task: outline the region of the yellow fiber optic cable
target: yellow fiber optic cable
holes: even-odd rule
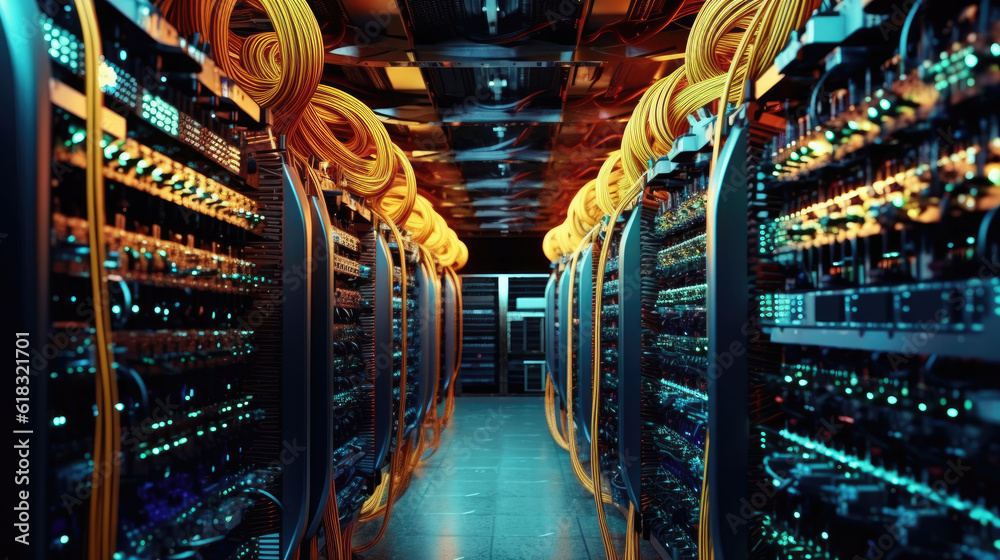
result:
[[[324,529],[328,554],[328,560],[350,560],[342,555],[343,549],[342,536],[340,530],[340,517],[335,480],[331,477],[329,493],[327,500],[327,506],[323,516],[322,522]],[[313,537],[314,547],[318,536]]]
[[[544,397],[545,416],[550,433],[557,444],[562,448],[568,450],[569,444],[567,439],[560,431],[555,418],[556,410],[556,404],[555,384],[552,378],[551,374],[548,374]]]
[[[619,203],[618,190],[617,186],[619,180],[623,175],[621,168],[621,150],[612,151],[601,167],[596,180],[596,201],[605,216],[612,214]]]
[[[726,76],[720,99],[742,99],[744,85],[738,73],[738,63],[745,58],[747,67],[746,74],[751,78],[756,78],[774,59],[787,42],[790,33],[803,25],[819,4],[819,0],[777,0],[767,4],[755,14],[737,49],[730,69]],[[714,133],[713,152],[710,166],[710,170],[714,171],[720,153],[722,140],[722,127],[716,126]],[[721,100],[718,105],[717,115],[720,122],[724,114],[725,105]],[[758,39],[751,44],[753,38]]]
[[[398,169],[389,189],[383,194],[373,200],[372,204],[378,208],[397,224],[404,224],[413,210],[417,194],[417,185],[412,166],[401,149],[397,145],[392,145],[393,151],[396,157]]]
[[[556,231],[557,228],[553,228],[548,231],[543,238],[542,246],[543,251],[550,262],[554,262],[558,261],[561,255],[558,251],[558,246],[555,241]]]
[[[448,228],[446,234],[446,243],[439,256],[439,261],[443,269],[446,271],[450,270],[460,253],[457,234],[452,229]]]
[[[237,82],[261,107],[275,107],[276,128],[280,134],[291,134],[306,110],[322,76],[324,51],[320,28],[310,7],[305,0],[247,0],[249,4],[265,12],[275,31],[255,34],[245,38],[229,30],[230,18],[239,0],[222,0],[214,3],[200,2],[201,9],[206,17],[201,20],[210,26],[198,30],[207,35],[213,48],[213,58],[222,70]]]
[[[459,255],[455,262],[454,267],[453,267],[455,271],[461,270],[467,263],[469,256],[469,252],[468,248],[465,243],[459,240],[458,242],[459,248]]]
[[[96,368],[95,377],[96,416],[87,545],[87,557],[91,560],[107,560],[117,548],[118,497],[120,478],[119,454],[121,441],[120,418],[115,406],[118,401],[117,378],[114,365],[107,284],[105,227],[106,219],[104,193],[102,140],[103,96],[98,79],[101,56],[101,39],[93,0],[74,0],[75,7],[80,19],[84,49],[85,88],[86,108],[86,199],[91,297],[94,315]]]
[[[408,231],[413,242],[419,244],[425,244],[431,236],[437,223],[435,219],[436,213],[428,200],[420,194],[416,195],[413,210],[404,225],[405,229]]]
[[[396,174],[397,164],[397,154],[384,126],[366,105],[352,96],[326,84],[320,84],[316,89],[311,102],[304,112],[301,125],[289,142],[290,149],[301,156],[314,155],[325,161],[329,161],[343,173],[346,182],[341,186],[361,196],[377,198],[388,190]],[[346,144],[333,130],[334,125],[350,136]]]
[[[706,432],[704,457],[703,474],[700,497],[698,537],[698,556],[699,560],[712,560],[714,557],[714,549],[710,526],[709,492],[708,473],[710,435]]]

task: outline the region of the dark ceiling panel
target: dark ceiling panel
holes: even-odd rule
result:
[[[555,43],[574,44],[576,37],[576,28],[580,10],[576,3],[563,0],[446,0],[442,1],[406,0],[399,7],[407,21],[416,45],[425,45],[460,39],[472,42],[485,43],[507,42],[543,30],[545,39]]]
[[[310,0],[330,31],[346,25],[341,39],[327,53],[324,80],[357,96],[377,113],[395,142],[411,160],[419,188],[463,239],[502,236],[537,236],[562,221],[567,205],[577,190],[594,177],[610,151],[619,148],[626,121],[646,88],[680,63],[668,60],[670,54],[683,50],[687,31],[681,26],[665,26],[679,0],[394,0]],[[530,238],[533,249],[539,240]]]
[[[564,79],[563,69],[550,67],[532,68],[444,68],[424,71],[428,85],[439,108],[452,107],[473,111],[477,110],[514,111],[527,96],[532,96],[529,102],[533,108],[545,107],[559,110],[560,100],[560,85]]]

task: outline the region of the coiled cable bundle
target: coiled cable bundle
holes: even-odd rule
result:
[[[682,65],[650,86],[639,101],[625,129],[620,149],[610,153],[596,178],[596,201],[605,215],[611,215],[621,202],[637,196],[636,186],[649,161],[668,153],[675,139],[689,130],[688,116],[707,106],[714,105],[715,113],[721,117],[727,105],[742,100],[745,81],[758,78],[787,42],[790,33],[803,25],[808,17],[820,4],[820,0],[752,0],[737,2],[729,0],[707,0],[698,12],[689,35]],[[565,238],[564,222],[543,239],[543,250],[552,262],[572,251],[576,244],[557,242]],[[722,127],[715,127],[713,167],[721,144]],[[577,210],[567,209],[567,220],[572,219],[573,233],[579,233]]]
[[[397,172],[397,153],[385,127],[373,112],[359,100],[348,94],[322,83],[317,89],[302,118],[302,125],[289,142],[290,151],[300,158],[315,156],[331,164],[342,171],[344,178],[342,187],[360,196],[378,199],[391,187]]]

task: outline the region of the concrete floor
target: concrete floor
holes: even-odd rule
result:
[[[368,560],[593,560],[605,558],[594,501],[574,477],[567,452],[556,445],[548,431],[542,397],[457,398],[455,415],[443,435],[440,449],[416,469],[408,491],[396,502],[385,537],[373,548],[359,557]],[[605,511],[620,555],[625,522],[612,506]],[[371,522],[356,532],[355,543],[367,542],[377,531],[379,523]],[[643,558],[654,558],[646,547]]]

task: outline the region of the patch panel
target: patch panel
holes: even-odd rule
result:
[[[334,255],[334,266],[336,271],[348,275],[357,277],[361,275],[360,265],[355,261],[339,255]]]
[[[165,81],[165,77],[134,76],[117,64],[105,58],[101,60],[99,73],[101,90],[127,111],[163,132],[195,149],[233,174],[240,174],[242,155],[240,150],[194,117],[182,112],[172,103],[164,99],[146,87],[140,86],[140,79],[146,84]],[[54,62],[66,68],[74,77],[83,77],[83,46],[75,34],[60,26],[49,15],[42,15],[41,20],[43,35],[50,45],[49,54]]]
[[[257,212],[255,201],[249,197],[177,162],[131,139],[117,140],[107,137],[102,142],[105,164],[103,171],[105,178],[214,218],[220,219],[249,230],[259,230],[262,226],[263,217]],[[54,151],[54,161],[81,169],[85,168],[85,155],[82,144],[86,134],[77,126],[71,124],[67,128],[65,145],[57,145]]]
[[[341,230],[334,228],[332,231],[334,242],[352,251],[358,251],[360,247],[360,242],[358,238]]]
[[[109,226],[104,226],[108,249],[108,271],[126,281],[151,285],[239,293],[247,293],[264,279],[255,275],[255,263],[227,255]],[[68,245],[65,254],[58,248],[54,270],[76,275],[87,275],[87,266],[83,258],[88,237],[86,219],[68,217],[60,213],[54,213],[52,217],[56,239]]]

